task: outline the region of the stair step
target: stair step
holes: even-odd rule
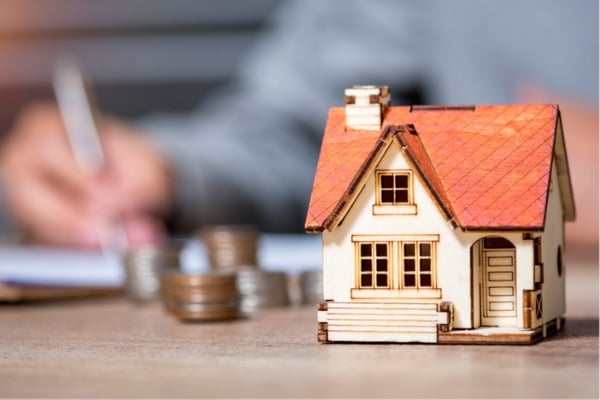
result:
[[[328,304],[328,310],[357,309],[355,310],[361,309],[370,310],[374,309],[389,310],[418,310],[437,311],[437,303],[357,303],[340,303],[332,302]]]
[[[391,318],[398,316],[408,315],[413,316],[421,316],[425,317],[430,316],[437,316],[439,311],[433,310],[409,309],[364,309],[357,308],[353,309],[328,309],[328,315],[379,315]]]
[[[380,314],[371,314],[363,313],[359,314],[351,313],[327,313],[327,321],[353,320],[370,321],[377,321],[390,322],[398,320],[399,321],[420,321],[432,323],[436,323],[440,321],[440,317],[438,313],[434,314],[412,314],[408,313]]]
[[[436,333],[437,331],[436,327],[418,326],[407,326],[402,328],[391,326],[371,326],[339,325],[331,326],[330,324],[328,331],[331,332],[337,331],[339,332],[343,331],[348,332],[384,332],[407,333]]]
[[[414,332],[410,333],[386,332],[374,332],[342,331],[329,331],[329,338],[331,341],[350,342],[387,342],[410,343],[437,343],[437,333],[424,333]]]

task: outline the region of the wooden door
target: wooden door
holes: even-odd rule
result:
[[[481,302],[482,319],[481,321],[483,326],[504,326],[516,324],[516,279],[515,256],[515,248],[511,249],[482,249],[482,272],[481,276],[482,284]]]

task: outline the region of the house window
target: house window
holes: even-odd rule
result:
[[[436,267],[436,244],[439,240],[439,235],[423,234],[421,235],[352,235],[355,248],[355,285],[352,291],[353,298],[367,298],[371,297],[380,298],[436,298],[441,295],[441,291],[437,288]]]
[[[359,276],[359,288],[389,288],[389,268],[390,264],[389,249],[389,244],[386,242],[359,243],[359,263],[360,267]]]
[[[402,284],[404,288],[434,288],[434,283],[433,281],[432,242],[406,242],[402,244]]]
[[[378,204],[383,205],[405,205],[412,204],[411,175],[410,171],[380,171],[377,173],[378,189]]]
[[[414,201],[413,178],[413,173],[409,170],[382,170],[376,172],[375,179],[376,185],[375,190],[376,196],[373,206],[373,215],[417,215],[417,207]]]

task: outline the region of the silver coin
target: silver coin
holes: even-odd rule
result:
[[[179,252],[181,248],[178,246],[146,246],[134,250],[128,251],[125,255],[123,261],[125,273],[125,288],[129,298],[135,301],[149,301],[157,298],[160,287],[160,277],[165,271],[179,268]]]
[[[300,285],[301,299],[303,304],[315,304],[323,301],[323,274],[321,270],[312,270],[308,271],[303,271],[300,275]]]
[[[290,300],[287,281],[287,275],[282,272],[245,269],[237,272],[237,283],[241,298],[241,307],[244,312],[248,313],[260,308],[290,306]]]

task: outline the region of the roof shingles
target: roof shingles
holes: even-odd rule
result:
[[[305,227],[309,232],[332,228],[332,214],[342,201],[352,194],[350,189],[374,151],[387,126],[414,125],[416,136],[405,130],[397,135],[441,206],[458,225],[465,229],[543,229],[547,193],[558,110],[555,105],[504,105],[500,106],[478,106],[473,109],[412,109],[408,107],[390,107],[384,119],[381,132],[345,130],[343,108],[331,108],[326,126]]]

